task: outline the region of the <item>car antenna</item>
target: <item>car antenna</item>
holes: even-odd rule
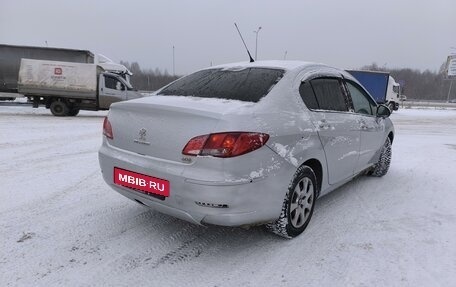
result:
[[[254,62],[254,60],[251,55],[244,40],[240,31],[236,23],[234,23],[235,26],[237,30],[244,45],[246,49],[250,59],[250,62]]]

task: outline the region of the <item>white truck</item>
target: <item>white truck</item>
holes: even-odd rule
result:
[[[22,58],[20,66],[17,85],[19,93],[23,94],[31,102],[35,108],[42,105],[50,109],[54,116],[76,116],[80,110],[108,110],[112,103],[137,98],[142,97],[121,75],[110,72],[107,72],[99,66],[94,64],[54,61],[27,59]]]
[[[23,95],[18,94],[18,74],[22,58],[30,59],[56,61],[71,62],[77,63],[96,64],[104,69],[105,71],[120,75],[130,84],[130,78],[132,74],[124,65],[118,64],[102,54],[95,54],[90,51],[86,50],[71,49],[50,47],[18,46],[14,45],[0,44],[0,100],[12,100]]]

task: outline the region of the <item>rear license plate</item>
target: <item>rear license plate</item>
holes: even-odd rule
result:
[[[114,167],[114,182],[115,184],[134,189],[142,192],[148,194],[162,195],[163,196],[168,197],[170,192],[170,186],[169,181],[146,175],[130,171],[116,167]]]

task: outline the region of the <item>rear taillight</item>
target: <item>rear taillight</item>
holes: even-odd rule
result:
[[[113,139],[113,135],[111,123],[109,122],[108,117],[106,117],[104,118],[103,129],[103,135],[110,139]]]
[[[255,150],[265,145],[269,138],[269,135],[264,133],[242,132],[227,132],[223,133],[215,133],[207,135],[203,135],[192,138],[183,149],[182,154],[187,155],[193,155],[221,157],[224,158],[239,156]]]

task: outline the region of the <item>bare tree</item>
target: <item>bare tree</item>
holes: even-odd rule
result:
[[[126,61],[120,61],[120,63],[128,68],[133,74],[131,78],[132,85],[139,90],[154,91],[179,78],[181,76],[171,76],[166,69],[163,73],[159,68],[151,69],[142,69],[138,62],[134,62],[130,63]]]

